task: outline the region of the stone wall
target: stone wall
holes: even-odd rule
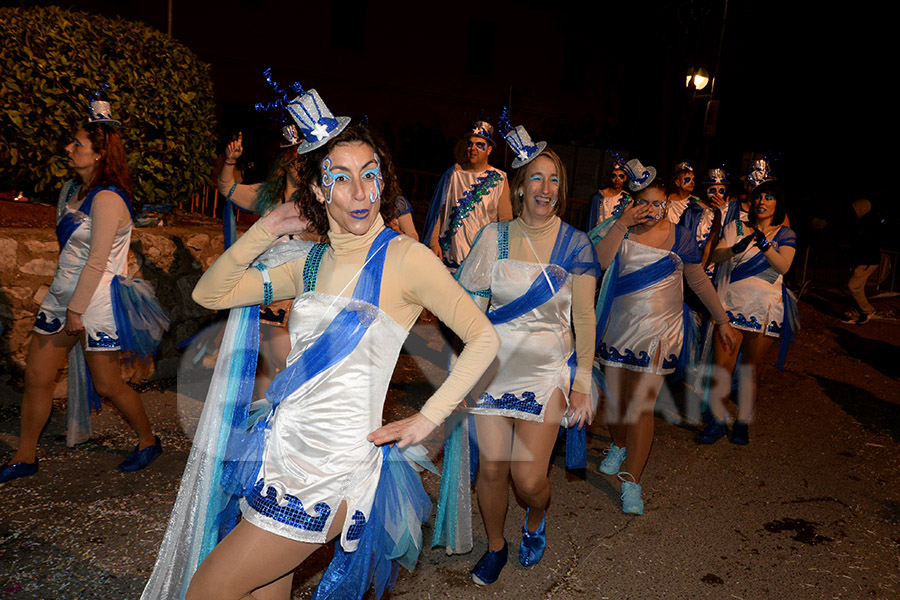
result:
[[[190,295],[202,272],[223,252],[223,236],[220,228],[212,224],[188,227],[173,226],[133,230],[129,261],[129,275],[150,281],[172,323],[157,354],[155,369],[142,368],[125,370],[130,380],[175,376],[179,361],[176,344],[195,333],[208,322],[211,312],[195,304]],[[0,336],[0,368],[15,378],[21,377],[36,312],[49,288],[56,269],[59,249],[54,230],[47,228],[0,228],[0,322],[2,329]]]

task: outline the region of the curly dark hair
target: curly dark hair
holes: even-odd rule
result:
[[[328,233],[329,227],[325,205],[319,202],[314,191],[316,187],[321,188],[322,170],[322,162],[331,153],[335,146],[360,142],[367,144],[379,156],[381,173],[384,181],[381,199],[380,212],[386,223],[395,218],[400,190],[391,157],[383,141],[364,125],[359,123],[350,123],[342,132],[322,146],[306,154],[298,172],[299,186],[292,199],[297,203],[301,211],[310,221],[314,230],[322,235]]]
[[[110,187],[114,186],[125,194],[133,202],[134,188],[126,158],[126,153],[120,137],[116,130],[101,123],[88,123],[83,128],[87,134],[94,152],[100,154],[100,158],[94,171],[92,181],[88,183],[90,189],[97,187]]]
[[[752,207],[753,200],[761,194],[769,194],[776,198],[776,205],[772,220],[772,225],[779,225],[783,223],[786,213],[785,197],[781,186],[774,182],[765,182],[754,188],[750,195],[751,209],[748,215],[748,220],[755,226],[757,221],[756,212]]]

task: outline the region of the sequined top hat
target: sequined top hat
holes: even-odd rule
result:
[[[504,133],[504,138],[509,146],[515,154],[512,164],[512,168],[519,168],[529,163],[541,153],[547,146],[546,142],[542,141],[534,143],[522,124]]]
[[[657,171],[653,166],[645,167],[637,158],[627,161],[625,167],[625,171],[629,179],[627,184],[630,191],[635,192],[642,190],[651,184],[656,177]]]
[[[481,137],[493,146],[495,143],[493,138],[494,130],[493,126],[489,123],[482,120],[474,122],[472,129],[467,134],[467,136],[474,136]]]
[[[625,170],[626,162],[624,158],[619,154],[617,152],[609,151],[613,159],[613,163],[610,171],[617,170]]]
[[[283,139],[280,146],[282,148],[288,148],[298,145],[303,141],[295,125],[291,124],[287,124],[283,126],[281,131]]]
[[[109,85],[108,80],[92,95],[90,102],[89,109],[88,123],[99,123],[107,125],[113,128],[118,128],[121,124],[119,121],[112,118],[110,103],[100,99],[102,94],[108,89]]]
[[[772,173],[769,161],[765,157],[751,162],[750,166],[742,179],[751,183],[754,188],[763,183],[769,181],[774,181],[776,178]]]
[[[676,177],[681,174],[687,172],[692,172],[694,171],[693,167],[689,161],[683,161],[676,164],[673,171],[673,177]]]
[[[302,93],[287,104],[287,109],[305,139],[299,144],[298,153],[304,154],[319,148],[341,132],[350,122],[350,117],[336,117],[327,107],[315,89],[311,89]]]
[[[709,169],[706,179],[703,182],[704,185],[713,185],[717,184],[721,185],[725,185],[729,184],[727,172],[723,166]]]

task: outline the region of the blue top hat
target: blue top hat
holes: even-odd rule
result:
[[[298,154],[304,154],[319,148],[341,132],[350,122],[350,117],[335,117],[322,100],[315,89],[310,89],[295,98],[287,104],[287,109],[305,139],[299,145]]]
[[[713,184],[726,185],[729,183],[727,173],[723,165],[722,167],[718,167],[709,169],[706,179],[703,183],[706,185],[715,185]]]
[[[522,124],[506,132],[504,139],[516,155],[512,163],[512,168],[519,168],[527,164],[540,154],[547,146],[546,142],[542,141],[534,143]]]
[[[637,192],[645,188],[651,184],[656,177],[658,171],[653,167],[644,167],[640,160],[635,158],[627,162],[625,166],[626,173],[629,179],[628,184],[630,191]]]
[[[122,124],[117,120],[112,119],[110,103],[106,101],[98,100],[92,100],[90,103],[89,110],[88,123],[101,123],[109,126],[113,128],[117,128]]]
[[[682,173],[694,171],[693,167],[689,161],[683,161],[676,164],[672,175],[676,177]]]
[[[486,121],[480,120],[474,123],[471,130],[469,131],[467,135],[480,137],[484,139],[494,147],[493,133],[494,127]]]
[[[773,181],[776,179],[772,173],[770,164],[767,158],[761,158],[751,162],[750,166],[743,179],[751,183],[754,188],[767,181]]]

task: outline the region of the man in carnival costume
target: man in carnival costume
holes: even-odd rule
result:
[[[467,136],[466,150],[467,163],[454,165],[444,173],[436,188],[426,220],[422,241],[429,245],[451,271],[455,271],[468,253],[479,230],[488,223],[512,219],[512,211],[506,175],[502,170],[492,168],[488,161],[494,146],[492,125],[484,121],[477,121]]]
[[[680,224],[684,213],[688,206],[693,202],[699,202],[699,198],[693,195],[696,183],[693,167],[689,162],[683,161],[676,165],[674,171],[673,189],[668,198],[669,202],[668,219],[675,224]]]

